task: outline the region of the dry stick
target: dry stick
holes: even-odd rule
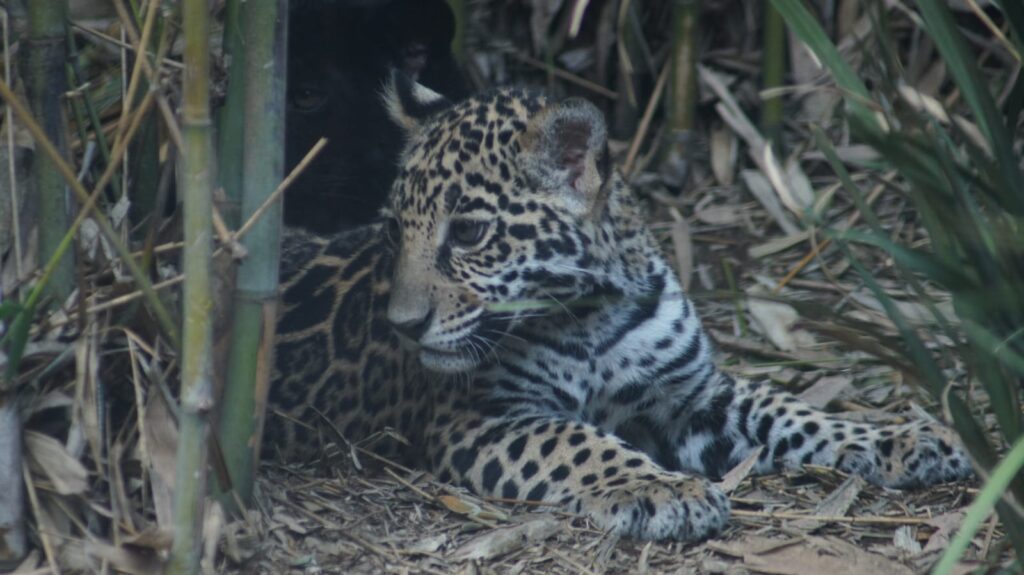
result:
[[[10,183],[13,241],[15,260],[15,274],[20,282],[22,274],[22,253],[19,212],[20,212],[17,186],[15,156],[14,130],[12,112],[9,104],[5,110],[8,146],[8,166]],[[8,24],[8,14],[5,8],[2,15],[2,26],[4,55],[5,81],[9,86],[11,82],[11,69]]]
[[[118,47],[127,49],[136,53],[136,47],[99,31],[74,23],[70,24],[73,29],[84,33],[95,38],[114,45]],[[184,67],[182,63],[165,57],[157,60],[164,65],[181,70]]]
[[[86,309],[85,314],[90,315],[116,307],[136,300],[144,296],[143,292],[137,290],[99,303],[96,303]],[[156,291],[179,284],[184,280],[183,274],[154,284],[152,288]],[[50,322],[51,327],[57,327],[65,325],[76,319],[78,315],[77,313],[70,313],[66,317],[57,319]]]
[[[145,52],[141,51],[141,47],[148,46],[155,21],[158,6],[154,3],[150,3],[143,28],[141,40],[136,45],[136,59],[134,63],[126,93],[122,102],[122,112],[118,124],[118,129],[114,142],[115,149],[127,127],[131,103],[134,99],[138,86],[144,62],[148,63],[148,58]],[[122,29],[134,31],[133,24],[125,9],[123,0],[115,0],[114,5],[122,23]],[[139,39],[131,37],[133,41]]]
[[[57,150],[42,129],[14,94],[5,82],[0,82],[0,98],[7,101],[18,120],[23,123],[32,136],[37,146],[37,151],[41,151],[51,159],[82,205],[81,211],[69,231],[75,230],[84,220],[86,214],[91,211],[93,218],[127,267],[133,278],[142,290],[161,326],[172,339],[174,346],[178,345],[178,331],[176,325],[152,288],[151,282],[132,257],[130,251],[121,241],[107,217],[96,205],[96,200],[105,183],[102,179],[91,196],[78,180],[74,171]],[[120,161],[114,156],[104,175],[108,178]],[[133,122],[133,126],[137,127],[138,122]],[[128,131],[133,132],[131,125]]]
[[[660,73],[657,82],[646,107],[639,126],[628,151],[627,157],[623,166],[623,172],[627,177],[631,174],[641,144],[649,128],[654,112],[657,108],[668,79],[670,69],[671,60],[667,60]]]
[[[821,253],[831,243],[831,238],[827,238],[822,242],[814,246],[786,275],[776,286],[772,291],[772,295],[777,295],[788,283],[794,279],[797,274]],[[884,184],[879,184],[869,195],[865,202],[870,206],[884,189]],[[860,219],[861,213],[856,210],[847,220],[846,229],[850,228]],[[890,181],[895,175],[895,171],[891,171],[882,177],[886,182]]]
[[[38,525],[37,529],[51,573],[58,575],[61,573],[47,528],[42,525]],[[24,481],[31,506],[36,517],[42,517],[41,513],[41,509],[37,493],[28,468],[28,462],[25,461],[22,468]]]
[[[327,139],[322,137],[316,143],[303,158],[278,186],[254,212],[232,237],[234,241],[240,240],[255,224],[258,220],[283,193],[317,156],[327,144]]]
[[[181,150],[183,145],[181,131],[173,112],[164,94],[158,90],[159,77],[147,57],[148,52],[142,48],[149,42],[147,31],[155,17],[155,6],[151,12],[147,12],[147,17],[141,40],[135,30],[122,0],[115,0],[114,4],[122,21],[122,25],[128,36],[134,51],[138,54],[133,70],[132,81],[129,86],[129,92],[126,98],[126,103],[131,99],[137,72],[141,69],[145,74],[150,84],[150,91],[156,93],[157,103],[169,135],[177,148]],[[213,206],[213,226],[219,240],[224,244],[230,246],[233,254],[245,254],[244,249],[235,244],[218,208]],[[170,27],[165,27],[165,32],[156,55],[156,61],[162,61],[168,47],[165,41]]]
[[[549,72],[555,76],[589,90],[597,94],[614,101],[620,97],[618,93],[603,86],[560,68],[555,67],[517,51],[513,51],[509,53],[515,58],[524,63],[542,70]]]
[[[934,520],[914,517],[895,517],[873,516],[863,517],[812,515],[790,512],[754,511],[732,509],[731,514],[736,517],[742,517],[797,520],[813,520],[827,522],[854,524],[899,525],[927,525]]]

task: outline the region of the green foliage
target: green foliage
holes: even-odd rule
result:
[[[945,1],[920,0],[916,3],[921,22],[940,54],[965,105],[947,112],[914,100],[914,93],[885,93],[908,88],[897,66],[890,66],[875,92],[869,91],[800,0],[772,0],[789,25],[831,73],[844,96],[848,124],[853,138],[873,147],[884,160],[882,168],[894,169],[904,178],[907,195],[929,233],[930,245],[928,251],[900,245],[884,232],[821,129],[815,131],[816,142],[871,229],[831,234],[896,326],[921,381],[948,410],[962,440],[989,480],[970,516],[976,523],[968,523],[942,561],[942,569],[948,569],[967,548],[967,543],[986,509],[995,505],[1019,556],[1024,550],[1024,518],[1013,506],[997,502],[1004,491],[1011,490],[1019,501],[1024,500],[1024,482],[1015,474],[1024,462],[1020,384],[1024,379],[1024,268],[1024,180],[1019,152],[1014,149],[1013,134],[1020,106],[1007,97],[1007,110],[1000,110],[993,96],[992,80],[984,75]],[[902,276],[928,304],[924,291],[917,288],[923,280],[940,286],[950,293],[960,325],[955,327],[934,306],[930,308],[943,334],[955,342],[972,378],[985,392],[998,425],[998,445],[1016,445],[998,464],[995,447],[981,425],[978,406],[972,405],[960,387],[952,384],[919,332],[903,318],[894,300],[879,285],[850,249],[851,241],[887,251]],[[1015,46],[1021,49],[1024,11],[1018,2],[1000,2]],[[886,31],[883,25],[874,41],[884,44]],[[1009,93],[1024,90],[1018,82]]]

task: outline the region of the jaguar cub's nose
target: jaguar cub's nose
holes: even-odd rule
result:
[[[430,325],[434,314],[432,309],[425,316],[416,318],[405,318],[399,319],[389,317],[389,320],[394,328],[403,335],[415,341],[419,341],[422,335],[426,332]]]

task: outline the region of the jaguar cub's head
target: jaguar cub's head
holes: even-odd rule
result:
[[[480,364],[500,340],[524,320],[545,313],[544,304],[560,306],[593,290],[600,281],[593,246],[608,241],[606,213],[611,181],[622,182],[609,171],[604,118],[592,104],[578,98],[556,103],[519,89],[502,89],[455,104],[403,77],[395,77],[385,96],[392,118],[407,131],[407,141],[389,203],[389,235],[395,243],[398,256],[387,317],[398,331],[419,343],[421,361],[427,368],[444,372],[465,372]]]

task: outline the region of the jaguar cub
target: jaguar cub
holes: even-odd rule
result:
[[[758,473],[812,464],[833,466],[889,487],[923,486],[963,478],[972,473],[967,459],[948,430],[922,422],[878,427],[833,418],[766,384],[734,379],[716,368],[710,343],[695,312],[645,224],[643,209],[608,159],[605,122],[596,107],[578,98],[557,102],[517,89],[502,89],[452,105],[438,95],[403,78],[396,78],[386,96],[390,113],[407,135],[385,223],[326,238],[297,233],[288,237],[282,266],[283,290],[276,348],[275,411],[268,436],[288,456],[307,454],[315,447],[318,411],[351,441],[374,440],[374,448],[420,463],[444,481],[462,485],[480,495],[540,501],[588,515],[604,529],[641,538],[695,540],[714,534],[728,521],[729,499],[706,478],[720,476],[761,446]],[[405,446],[376,432],[391,426],[412,442]]]

